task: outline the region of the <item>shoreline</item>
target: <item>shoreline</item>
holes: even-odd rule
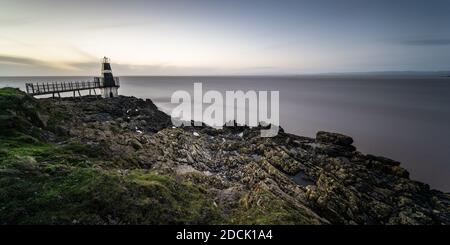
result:
[[[428,185],[409,179],[409,173],[396,161],[382,157],[362,154],[354,147],[352,138],[341,134],[318,132],[315,138],[303,137],[282,132],[274,138],[260,138],[257,130],[243,126],[225,127],[222,131],[207,127],[195,127],[173,128],[168,115],[158,110],[152,101],[123,96],[110,99],[34,99],[15,89],[0,89],[0,105],[5,113],[1,115],[2,133],[7,137],[0,141],[2,146],[0,176],[1,191],[7,198],[0,202],[7,212],[0,213],[0,223],[55,224],[253,224],[450,224],[450,194],[430,189]],[[15,211],[18,204],[28,212],[27,217]],[[36,209],[37,203],[45,204],[42,209]],[[294,181],[290,176],[301,178]]]

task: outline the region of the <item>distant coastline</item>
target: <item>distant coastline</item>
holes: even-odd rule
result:
[[[227,74],[223,74],[219,73],[215,74],[161,74],[122,74],[121,77],[328,77],[332,76],[341,77],[355,77],[359,76],[363,77],[370,76],[395,76],[393,77],[402,76],[419,76],[442,77],[450,77],[450,71],[346,71],[342,72],[318,72],[276,73],[258,74],[249,73],[235,74],[231,73]],[[62,75],[62,74],[55,75],[45,74],[40,74],[38,75],[0,75],[0,78],[47,78],[51,77],[58,78],[88,78],[99,74]]]

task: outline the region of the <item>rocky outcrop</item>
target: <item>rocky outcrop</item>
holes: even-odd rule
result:
[[[171,126],[170,118],[158,110],[152,102],[129,97],[120,97],[106,100],[90,97],[80,99],[42,100],[38,102],[50,118],[59,115],[58,120],[50,120],[52,127],[40,126],[54,136],[49,138],[49,142],[63,148],[69,148],[85,160],[68,160],[57,168],[77,163],[98,169],[120,173],[118,180],[134,177],[135,171],[150,171],[193,187],[201,194],[195,198],[202,200],[212,218],[206,219],[199,213],[182,216],[175,213],[161,220],[154,218],[152,223],[164,223],[184,217],[181,223],[286,224],[450,224],[450,195],[430,189],[428,185],[410,179],[407,171],[401,167],[399,162],[382,157],[362,154],[354,147],[352,138],[341,134],[318,132],[316,138],[303,137],[281,132],[278,136],[271,138],[260,138],[258,128],[240,127],[228,127],[218,130],[206,126],[176,128]],[[115,213],[109,213],[111,220],[124,223],[141,223]],[[144,199],[136,199],[135,202],[152,204],[157,203],[150,191]],[[36,157],[34,165],[51,164],[52,159]],[[197,206],[186,206],[177,208],[201,211]],[[174,193],[170,203],[175,202],[180,194]],[[176,192],[177,187],[170,187],[170,192]],[[2,170],[0,177],[9,174]],[[108,219],[101,218],[106,224]]]
[[[336,133],[331,133],[327,132],[319,131],[316,136],[316,141],[319,143],[335,145],[342,146],[347,147],[345,146],[350,146],[353,144],[353,140],[351,137],[344,135]]]

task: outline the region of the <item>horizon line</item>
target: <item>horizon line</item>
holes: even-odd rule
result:
[[[290,73],[268,74],[190,74],[182,75],[184,74],[174,75],[167,74],[159,75],[152,74],[138,75],[132,75],[130,74],[120,75],[117,77],[246,77],[246,76],[250,77],[254,76],[255,77],[261,76],[270,77],[285,76],[283,77],[304,76],[331,75],[373,75],[380,74],[378,75],[386,74],[384,75],[407,74],[428,74],[432,73],[435,74],[442,73],[441,76],[450,76],[450,70],[428,70],[424,71],[416,70],[393,70],[391,71],[388,70],[384,71],[361,71],[339,72],[327,72],[305,73]],[[36,75],[13,75],[1,76],[0,77],[87,77],[98,76],[96,75]]]

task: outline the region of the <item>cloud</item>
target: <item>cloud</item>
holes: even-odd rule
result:
[[[81,75],[99,75],[101,68],[100,59],[95,58],[80,62],[74,61],[69,61],[51,62],[33,58],[5,55],[0,54],[0,74],[7,75],[15,75],[19,76],[30,75],[60,75],[64,76]],[[215,74],[222,71],[217,68],[211,67],[200,67],[180,66],[164,64],[158,64],[138,65],[122,63],[112,63],[112,67],[115,74],[122,75],[178,75],[199,74],[208,73]]]
[[[96,60],[100,60],[100,58],[93,55],[81,49],[74,46],[70,46],[69,48],[76,54],[82,58],[86,60],[90,60],[92,61]]]
[[[37,59],[25,57],[13,56],[8,55],[0,54],[0,74],[3,76],[18,76],[37,75],[41,75],[52,74],[50,73],[56,69],[52,64]]]
[[[6,70],[2,72],[11,73],[17,73],[17,75],[22,75],[22,73],[29,75],[35,75],[29,72],[33,73],[37,72],[38,75],[43,74],[50,74],[54,73],[59,75],[62,74],[73,74],[73,72],[83,72],[83,68],[87,67],[87,63],[84,67],[82,64],[67,62],[51,62],[33,58],[27,57],[15,56],[0,54],[0,70]],[[97,68],[99,65],[97,62]]]
[[[441,46],[450,45],[450,38],[439,38],[433,39],[435,38],[431,38],[427,39],[415,39],[405,40],[401,41],[402,44],[414,46]]]
[[[27,57],[4,55],[0,54],[0,74],[5,73],[9,75],[16,75],[20,76],[29,75],[51,75],[72,76],[99,75],[101,69],[100,58],[93,57],[87,53],[85,53],[81,50],[74,48],[78,52],[86,57],[86,61],[53,61],[53,62]],[[182,66],[162,63],[152,64],[138,64],[120,63],[112,62],[113,73],[119,76],[134,75],[220,75],[273,74],[281,71],[278,67],[272,66],[255,66],[235,68],[227,68],[208,66]]]
[[[0,63],[5,63],[19,65],[33,66],[36,65],[43,65],[45,62],[40,61],[36,59],[23,57],[10,56],[4,55],[0,55]]]

